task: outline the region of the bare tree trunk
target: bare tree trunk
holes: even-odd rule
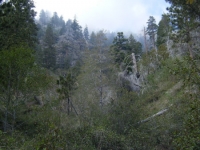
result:
[[[72,100],[70,100],[71,105],[74,110],[76,114],[77,116],[78,114],[74,106],[73,105]]]
[[[4,131],[5,133],[8,129],[8,109],[10,105],[11,97],[11,68],[9,68],[8,82],[7,91],[7,99],[6,110],[5,114],[4,127]]]
[[[70,101],[69,96],[67,99],[68,103],[67,108],[68,114],[69,116],[70,110]]]
[[[148,56],[148,47],[146,37],[146,30],[144,26],[144,39],[146,52],[147,58]],[[147,72],[149,75],[149,68],[147,68]]]
[[[190,43],[188,43],[188,48],[191,60],[192,58],[193,60],[193,55],[192,48]]]
[[[165,113],[169,110],[168,109],[167,107],[166,109],[164,109],[149,117],[145,119],[138,122],[136,123],[139,124],[144,123],[150,121],[152,119]]]
[[[137,72],[138,72],[136,60],[135,55],[133,52],[132,54],[133,66],[137,74]]]
[[[148,50],[146,37],[146,31],[144,26],[144,40],[145,44],[146,54],[148,54]]]
[[[102,80],[102,71],[100,69],[100,74],[99,78],[100,82],[100,86],[99,90],[100,94],[100,105],[102,109],[103,103],[103,93]]]

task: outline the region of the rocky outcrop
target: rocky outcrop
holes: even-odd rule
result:
[[[132,72],[128,72],[126,68],[123,72],[119,72],[118,75],[118,80],[121,86],[126,88],[127,89],[131,91],[134,91],[139,92],[142,86],[141,85],[140,75],[138,71],[137,66],[135,55],[133,52],[132,54],[131,57],[132,55],[133,66],[129,66],[132,70]]]

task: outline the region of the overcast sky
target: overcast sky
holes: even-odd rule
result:
[[[39,14],[42,9],[47,10],[51,12],[57,12],[59,16],[63,16],[65,21],[69,19],[73,19],[75,15],[79,23],[83,28],[87,25],[90,30],[98,30],[102,29],[115,32],[119,31],[136,33],[140,33],[148,20],[149,16],[154,16],[155,20],[156,18],[157,25],[160,20],[163,13],[166,12],[166,7],[169,6],[164,0],[47,0],[34,0],[37,13]]]

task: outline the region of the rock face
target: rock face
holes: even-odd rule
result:
[[[118,80],[121,86],[124,87],[130,91],[134,91],[139,92],[141,88],[139,77],[138,79],[136,74],[138,73],[127,74],[126,72],[120,72],[118,75]]]
[[[129,73],[125,70],[125,71],[119,73],[118,76],[118,80],[121,86],[126,88],[131,91],[134,91],[139,92],[141,88],[140,81],[141,83],[140,79],[140,75],[138,71],[137,66],[135,55],[134,53],[130,54],[132,55],[133,66],[131,66],[132,71],[133,72]]]

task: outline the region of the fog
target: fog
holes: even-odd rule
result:
[[[129,32],[137,34],[141,33],[144,26],[148,26],[146,23],[150,15],[155,17],[157,25],[160,20],[162,15],[162,14],[167,12],[166,7],[170,5],[163,0],[55,0],[34,0],[37,13],[37,18],[41,10],[49,11],[52,13],[57,12],[59,16],[63,16],[64,20],[72,19],[76,16],[79,23],[83,28],[87,25],[90,31],[93,30],[98,30],[103,29],[108,31],[115,32],[122,31],[126,33]]]

